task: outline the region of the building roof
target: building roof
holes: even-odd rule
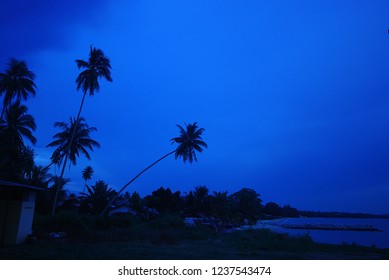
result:
[[[3,180],[0,180],[0,190],[7,189],[16,189],[14,188],[22,189],[39,190],[46,190],[46,189],[38,187],[32,186],[27,185],[14,182],[7,181]]]

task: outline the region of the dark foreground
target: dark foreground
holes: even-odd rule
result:
[[[16,260],[29,259],[49,260],[58,259],[62,260],[71,259],[79,260],[88,259],[92,260],[105,259],[118,260],[122,259],[131,260],[186,259],[190,260],[205,259],[294,259],[298,260],[323,259],[363,259],[367,260],[384,259],[389,259],[389,249],[382,249],[352,245],[328,245],[315,243],[309,236],[291,237],[285,234],[276,233],[266,230],[254,230],[236,231],[229,233],[221,233],[209,228],[185,226],[178,217],[170,216],[147,222],[125,218],[105,219],[101,220],[82,217],[70,217],[64,215],[54,218],[48,217],[38,218],[34,229],[37,238],[21,245],[5,246],[0,249],[0,259]],[[47,233],[55,230],[67,232],[65,237],[51,240]]]

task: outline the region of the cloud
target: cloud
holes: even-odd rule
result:
[[[0,36],[1,40],[0,51],[0,63],[4,64],[10,57],[16,57],[21,59],[33,52],[42,49],[64,47],[68,38],[75,27],[84,25],[89,26],[98,25],[103,16],[109,2],[101,0],[92,0],[80,1],[72,0],[62,1],[40,0],[15,0],[13,1],[5,1],[0,10]]]

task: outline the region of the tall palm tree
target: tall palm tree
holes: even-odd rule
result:
[[[80,117],[86,95],[89,90],[89,96],[93,96],[95,92],[99,92],[100,87],[99,82],[99,78],[105,78],[107,81],[112,82],[111,73],[110,71],[111,67],[109,58],[105,56],[105,55],[101,49],[97,49],[91,46],[90,49],[89,59],[87,61],[83,60],[76,60],[77,67],[80,69],[85,69],[79,75],[76,80],[77,90],[82,89],[84,93],[79,110],[77,116],[75,120],[75,125],[72,132],[68,144],[63,154],[65,156],[63,157],[59,154],[56,155],[56,159],[63,158],[64,162],[61,173],[60,178],[62,178],[64,173],[65,168],[68,158],[71,154],[70,150],[76,133],[77,127],[81,119]],[[53,206],[52,214],[56,213],[55,212],[55,206]]]
[[[85,118],[79,118],[78,122],[72,118],[70,118],[70,123],[61,122],[57,122],[53,125],[62,129],[62,131],[54,135],[55,140],[47,145],[47,147],[57,147],[54,151],[51,158],[52,161],[59,166],[62,164],[62,169],[60,177],[58,177],[59,182],[63,177],[67,158],[70,158],[69,168],[71,164],[76,165],[77,159],[81,152],[89,161],[91,158],[88,150],[93,151],[94,147],[100,148],[100,144],[89,136],[91,133],[97,130],[95,127],[89,127],[85,122]],[[52,214],[56,213],[55,212],[58,195],[58,191],[56,192],[53,205]],[[74,130],[73,142],[71,138]]]
[[[81,88],[84,94],[82,100],[76,120],[78,119],[81,113],[84,102],[85,97],[88,92],[91,97],[100,90],[99,78],[105,78],[107,81],[112,82],[111,71],[110,73],[111,68],[110,61],[108,57],[104,53],[101,49],[97,49],[91,46],[90,49],[89,57],[87,61],[83,60],[76,60],[77,67],[80,69],[84,69],[78,76],[76,80],[77,90]]]
[[[21,61],[11,58],[7,65],[5,73],[0,73],[0,97],[4,92],[3,105],[1,114],[1,118],[3,118],[5,111],[11,104],[15,98],[18,102],[22,99],[26,100],[29,94],[35,96],[36,92],[36,86],[34,82],[35,74],[29,70],[25,61]]]
[[[168,153],[157,160],[148,166],[140,172],[120,189],[120,190],[110,201],[103,210],[100,215],[102,216],[108,209],[113,202],[124,190],[128,186],[140,176],[149,169],[162,160],[171,155],[175,153],[175,159],[182,158],[184,162],[188,161],[191,163],[197,160],[196,152],[202,152],[203,148],[207,148],[207,144],[203,141],[201,136],[204,131],[204,128],[198,128],[197,123],[195,122],[192,124],[185,124],[186,128],[185,130],[181,125],[177,125],[180,131],[180,135],[171,139],[172,144],[177,142],[178,146],[175,150]]]
[[[94,172],[93,168],[91,166],[87,166],[82,172],[82,176],[85,181],[84,188],[82,193],[85,193],[85,189],[87,181],[90,180]]]

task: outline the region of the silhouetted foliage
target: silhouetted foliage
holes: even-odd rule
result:
[[[98,180],[95,185],[90,187],[86,185],[87,189],[87,193],[86,193],[81,196],[82,202],[83,205],[87,212],[95,214],[101,212],[104,207],[108,202],[116,193],[113,189],[108,187],[108,184],[101,180]]]
[[[84,118],[80,118],[77,126],[74,119],[70,118],[70,123],[62,122],[57,122],[53,125],[63,130],[53,136],[55,140],[48,144],[47,147],[56,147],[51,157],[52,162],[60,166],[64,158],[67,151],[71,164],[76,165],[77,159],[81,152],[89,161],[91,158],[88,150],[92,151],[95,147],[99,148],[100,144],[96,141],[91,138],[90,134],[98,130],[94,127],[91,127],[86,123]],[[71,145],[70,150],[68,148],[70,144],[71,136],[72,132],[75,128],[74,140]]]
[[[227,194],[227,191],[223,192],[214,192],[212,196],[211,195],[209,200],[210,208],[210,212],[211,216],[221,220],[227,220],[231,217],[232,211],[232,207],[231,202]]]
[[[288,204],[289,205],[285,205],[282,209],[282,216],[287,217],[299,217],[299,213],[297,209],[292,207]]]
[[[241,222],[246,220],[250,223],[255,223],[259,218],[262,212],[262,201],[259,194],[255,190],[247,188],[244,188],[239,191],[235,193],[230,196],[232,213],[234,219]]]
[[[273,202],[268,202],[264,207],[264,213],[268,215],[275,216],[279,216],[279,217],[283,216],[283,212],[282,209],[277,203]]]
[[[93,168],[91,166],[87,166],[82,172],[82,177],[85,181],[83,192],[84,194],[85,190],[86,184],[88,180],[90,180],[94,172]]]
[[[14,99],[18,102],[22,100],[22,99],[26,100],[29,94],[35,96],[36,92],[36,86],[34,82],[35,74],[29,70],[25,61],[20,61],[16,59],[11,58],[7,65],[5,73],[0,73],[0,97],[4,94],[3,101],[3,108],[1,114],[1,118],[3,118],[4,113],[11,105]]]
[[[154,191],[153,191],[151,195],[145,197],[146,206],[150,208],[155,208],[158,212],[162,213],[167,212],[176,212],[180,211],[181,207],[181,200],[180,193],[181,192],[177,191],[173,193],[170,189],[171,188],[166,188],[160,187],[160,188]]]

